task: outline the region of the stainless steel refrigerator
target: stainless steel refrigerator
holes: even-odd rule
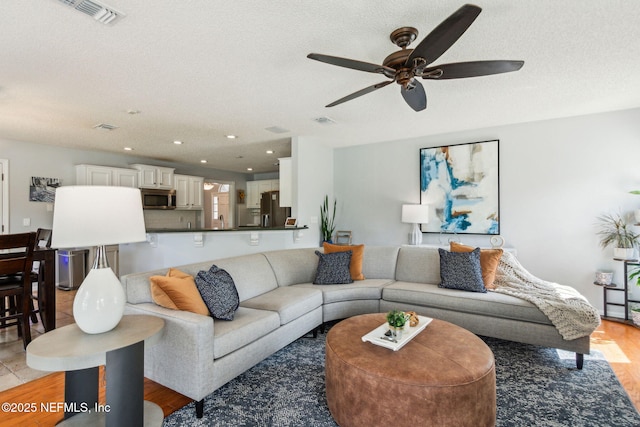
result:
[[[279,200],[279,191],[269,191],[261,194],[261,227],[284,227],[286,218],[290,216],[290,207],[280,207]]]

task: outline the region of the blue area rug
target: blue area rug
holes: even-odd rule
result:
[[[494,353],[496,361],[497,391],[497,426],[527,426],[640,427],[640,417],[602,354],[596,351],[585,357],[584,370],[575,369],[575,353],[488,338],[483,338]],[[167,416],[163,426],[336,426],[326,404],[324,384],[324,345],[326,334],[319,334],[318,338],[301,338],[262,362],[205,398],[204,418],[196,419],[194,402]]]

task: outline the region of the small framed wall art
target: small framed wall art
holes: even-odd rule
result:
[[[421,203],[430,205],[429,222],[422,225],[422,232],[442,233],[500,235],[499,194],[499,140],[491,140],[479,142],[420,149],[420,195]]]
[[[297,219],[292,217],[287,217],[285,223],[285,227],[296,227],[297,225]]]

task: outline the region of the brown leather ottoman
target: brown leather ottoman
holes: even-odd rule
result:
[[[333,417],[341,427],[392,425],[419,426],[494,426],[496,419],[496,387],[494,358],[493,354],[483,341],[470,332],[452,324],[435,319],[421,332],[397,352],[361,340],[362,336],[386,322],[385,314],[368,314],[353,317],[340,322],[329,331],[326,342],[326,391],[328,406]]]

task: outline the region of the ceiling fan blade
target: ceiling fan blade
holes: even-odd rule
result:
[[[414,80],[412,85],[406,88],[402,85],[401,92],[403,97],[409,106],[416,111],[420,111],[425,109],[427,105],[426,93],[422,84],[418,81]]]
[[[422,75],[423,79],[432,79],[436,80],[447,79],[454,79],[481,76],[518,71],[524,65],[524,61],[514,60],[491,60],[487,61],[477,61],[453,63],[430,67],[424,69]]]
[[[392,78],[395,74],[395,70],[386,66],[349,59],[321,54],[311,53],[307,57],[318,61],[334,65],[352,69],[367,72],[384,74]]]
[[[482,9],[474,5],[466,4],[459,9],[446,19],[425,37],[415,48],[405,63],[406,66],[412,66],[414,59],[418,58],[422,58],[426,60],[425,66],[436,60],[455,43],[474,21],[480,13]]]
[[[387,81],[376,84],[360,90],[353,93],[342,98],[325,106],[327,107],[332,107],[337,105],[364,95],[393,83],[393,80]]]

